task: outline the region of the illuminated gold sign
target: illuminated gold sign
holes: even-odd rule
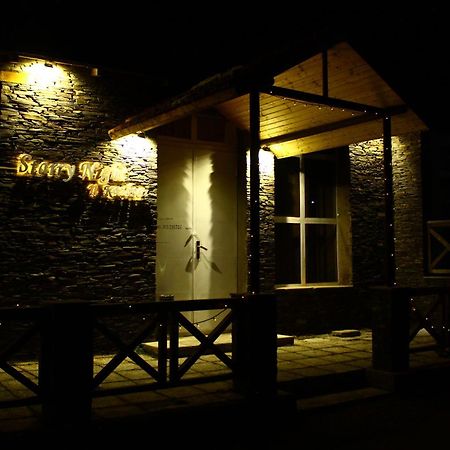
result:
[[[77,166],[65,163],[58,163],[42,160],[37,160],[28,154],[22,154],[18,156],[17,173],[19,175],[28,175],[33,176],[54,178],[66,182],[71,180],[75,174],[76,168]]]
[[[82,180],[88,181],[87,189],[90,196],[93,197],[102,196],[111,200],[117,199],[142,200],[145,196],[147,192],[147,188],[136,184],[127,182],[128,176],[128,172],[125,164],[118,162],[109,165],[105,165],[99,162],[85,161],[78,163],[78,165],[61,162],[53,162],[44,160],[34,159],[30,154],[19,154],[17,162],[17,175],[21,176],[44,177],[50,178],[67,182],[71,180],[76,176]]]

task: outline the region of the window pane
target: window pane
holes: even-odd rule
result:
[[[276,283],[280,284],[295,283],[300,283],[300,224],[284,224],[275,223],[275,236],[276,272]]]
[[[187,117],[167,124],[157,128],[156,132],[158,135],[175,137],[178,138],[191,139],[191,117]]]
[[[325,152],[321,152],[316,154],[304,155],[304,162],[305,184],[305,210],[306,217],[331,218],[336,216],[336,162],[334,157],[334,153]]]
[[[336,225],[332,224],[308,224],[306,227],[306,233],[305,237],[306,243],[306,283],[331,282],[337,282],[337,262],[336,239]]]
[[[217,142],[225,142],[226,127],[226,123],[223,117],[219,116],[211,116],[199,115],[197,119],[197,138],[200,140],[212,141]]]
[[[299,171],[299,158],[295,157],[291,157],[289,158],[275,159],[275,215],[280,216],[288,216],[299,217],[300,213],[300,206]]]

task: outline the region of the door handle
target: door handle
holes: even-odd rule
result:
[[[200,240],[197,240],[196,243],[196,259],[199,260],[200,258],[200,251],[201,249],[205,250],[209,250],[206,247],[202,246]]]

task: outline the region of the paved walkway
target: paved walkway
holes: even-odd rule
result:
[[[322,388],[326,386],[329,391],[333,392],[333,386],[330,380],[347,380],[349,390],[358,388],[358,381],[364,378],[365,370],[371,366],[371,331],[362,329],[360,336],[348,337],[340,337],[329,335],[302,336],[294,339],[294,345],[278,347],[278,380],[280,389],[293,392],[297,397],[306,399],[304,405],[314,406],[311,396],[331,394]],[[119,418],[135,418],[142,416],[176,413],[203,407],[221,407],[242,401],[242,397],[233,391],[231,381],[227,380],[141,392],[100,396],[93,399],[93,419],[98,423],[107,423]],[[5,433],[21,433],[27,430],[38,430],[40,426],[41,411],[40,404],[35,405],[0,408],[0,432]],[[102,389],[141,385],[148,382],[148,375],[131,361],[125,360],[101,385]],[[29,390],[0,369],[0,401],[22,399],[30,395]],[[225,374],[230,371],[213,355],[205,355],[187,372],[187,377],[195,377],[200,375]],[[410,364],[412,368],[424,367],[437,364],[447,364],[450,359],[439,356],[434,350],[411,353]],[[37,364],[32,362],[15,363],[15,367],[31,378],[37,380]],[[419,347],[432,343],[431,337],[422,331],[412,343],[412,347]],[[99,371],[111,358],[110,355],[95,358],[95,372]],[[327,380],[321,386],[318,380]],[[151,355],[145,357],[151,360]]]

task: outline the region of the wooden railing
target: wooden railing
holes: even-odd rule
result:
[[[435,220],[426,222],[427,230],[427,270],[429,274],[436,275],[446,275],[450,274],[450,220]]]
[[[20,398],[3,399],[0,403],[0,405],[15,406],[25,404],[31,404],[39,401],[40,389],[37,377],[32,377],[29,373],[22,371],[18,368],[21,360],[32,360],[37,361],[39,358],[39,343],[41,331],[41,326],[42,308],[31,308],[10,307],[6,308],[0,308],[0,338],[3,344],[0,348],[0,369],[21,385],[27,388],[26,393]]]
[[[204,376],[192,376],[187,380],[183,380],[183,384],[209,381],[215,378],[232,378],[233,361],[215,342],[233,322],[237,304],[243,300],[235,299],[217,299],[215,300],[202,300],[127,304],[123,305],[93,305],[91,309],[94,315],[93,327],[119,350],[111,359],[93,378],[93,388],[98,388],[126,358],[130,359],[148,375],[148,383],[140,385],[138,389],[153,389],[181,384],[182,378],[201,356],[207,353],[215,355],[229,370],[228,375]],[[226,314],[210,332],[206,335],[184,316],[184,312],[220,309]],[[126,317],[132,315],[142,316],[148,319],[125,341],[110,324],[106,323],[106,318],[121,317],[126,324]],[[197,339],[198,344],[180,365],[180,328]],[[138,353],[139,345],[149,339],[157,343],[156,366],[153,366]],[[134,385],[129,389],[137,389]],[[103,388],[102,394],[106,392]],[[110,388],[108,392],[114,390]]]
[[[449,306],[450,287],[401,288],[391,287],[378,287],[373,289],[373,307],[372,360],[374,369],[393,372],[401,372],[409,369],[409,353],[423,350],[436,349],[441,355],[450,355],[450,310]],[[415,347],[410,344],[421,330],[426,330],[434,340],[434,345],[423,347]]]
[[[410,344],[415,338],[420,330],[424,330],[434,339],[435,343],[432,347],[444,354],[449,352],[450,348],[450,289],[446,288],[423,288],[421,289],[416,289],[410,292],[409,300],[410,304],[410,333],[409,338]],[[414,348],[410,347],[410,351],[418,351],[430,349],[429,345]]]
[[[29,389],[35,396],[27,398],[27,402],[41,402],[44,421],[51,424],[81,424],[90,422],[92,398],[97,395],[107,395],[118,390],[100,386],[127,357],[145,372],[147,379],[143,384],[125,387],[120,390],[144,390],[202,382],[225,377],[232,378],[235,390],[249,397],[276,396],[277,355],[275,298],[271,295],[239,295],[227,299],[178,301],[143,303],[98,304],[85,302],[53,302],[38,308],[0,308],[0,319],[27,323],[23,332],[0,350],[0,368],[14,379]],[[33,337],[39,337],[38,354],[35,361],[39,368],[38,380],[30,379],[14,366],[14,358]],[[185,377],[187,372],[204,353],[213,354],[229,369],[228,373],[215,376],[204,375]],[[214,328],[206,334],[184,317],[185,312],[223,309],[223,317]],[[98,372],[94,374],[94,338],[95,334],[116,347],[109,360]],[[180,327],[198,340],[198,346],[185,358],[180,356]],[[146,359],[138,353],[138,346],[150,338],[156,339],[158,353],[153,362]],[[224,331],[230,329],[232,338],[230,356],[215,343],[217,339]],[[131,319],[143,315],[149,319],[139,327],[123,336],[120,331]]]

